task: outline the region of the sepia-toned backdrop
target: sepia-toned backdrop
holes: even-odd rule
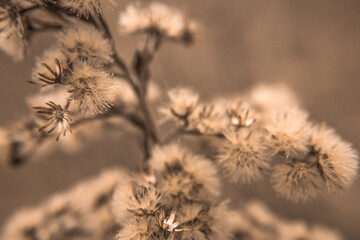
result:
[[[204,99],[241,92],[260,82],[284,82],[296,91],[306,108],[315,120],[324,121],[335,128],[343,138],[353,143],[356,150],[360,149],[360,2],[356,0],[313,0],[289,1],[273,0],[167,0],[168,4],[180,8],[189,16],[197,20],[202,26],[201,38],[193,47],[188,47],[166,44],[156,58],[153,65],[153,80],[161,85],[163,90],[180,85],[190,86],[199,92]],[[123,137],[93,143],[88,147],[72,155],[68,155],[58,151],[37,162],[33,162],[13,171],[0,171],[0,226],[19,207],[30,206],[38,203],[53,193],[67,189],[77,182],[95,175],[104,169],[119,165],[135,169],[139,164],[141,157],[135,139]],[[233,207],[240,207],[243,202],[253,199],[259,199],[267,203],[270,208],[282,216],[293,219],[303,219],[311,223],[322,223],[340,230],[348,240],[360,239],[360,183],[358,179],[351,189],[327,195],[306,203],[295,204],[276,197],[266,177],[261,181],[251,185],[231,184],[224,186],[225,197],[231,198]],[[26,60],[17,64],[0,52],[0,126],[29,114],[25,101],[26,96],[36,92],[38,88],[25,82],[30,79],[35,56],[51,45],[54,38],[52,34],[44,33],[32,39]],[[118,53],[128,61],[137,45],[138,37],[122,36],[118,33],[116,24],[118,13],[131,1],[117,0],[118,6],[113,10],[106,11],[106,16],[116,37]]]

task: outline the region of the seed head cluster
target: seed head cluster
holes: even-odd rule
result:
[[[122,34],[137,34],[142,46],[136,48],[132,60],[124,59],[129,51],[119,52],[114,37],[103,13],[106,6],[114,6],[115,0],[0,0],[0,48],[16,60],[23,60],[31,36],[44,32],[55,32],[54,44],[39,57],[35,57],[35,65],[29,82],[40,88],[26,100],[33,113],[22,120],[0,128],[0,168],[15,167],[50,154],[57,146],[70,153],[78,150],[91,140],[110,136],[115,138],[133,136],[142,151],[143,162],[135,171],[127,171],[113,167],[95,178],[78,184],[68,191],[55,195],[38,206],[21,210],[12,217],[1,232],[0,238],[4,240],[189,240],[343,240],[340,234],[323,226],[310,226],[301,221],[289,221],[272,213],[261,202],[251,201],[237,210],[231,210],[229,202],[222,193],[222,176],[233,182],[252,183],[267,174],[277,196],[294,201],[304,201],[324,193],[350,187],[357,178],[358,166],[358,154],[350,143],[346,142],[328,125],[314,121],[290,89],[282,84],[260,84],[245,92],[203,100],[194,89],[179,86],[168,90],[164,103],[159,103],[159,123],[153,115],[153,104],[162,97],[160,87],[165,82],[153,82],[151,66],[163,42],[190,44],[198,37],[199,26],[179,10],[160,2],[132,3],[120,14],[117,27]],[[234,205],[240,205],[241,201],[234,201]]]
[[[199,102],[199,95],[193,91],[188,90],[178,98],[178,93],[185,90],[177,88],[168,92],[169,100],[168,104],[160,109],[166,121],[174,121],[179,125],[182,133],[203,135],[218,138],[222,143],[217,149],[216,159],[219,166],[224,169],[224,174],[232,181],[250,182],[259,179],[265,172],[271,172],[271,181],[278,195],[296,201],[303,201],[316,196],[320,193],[348,187],[354,182],[358,169],[358,156],[350,144],[339,137],[331,127],[310,120],[308,113],[302,109],[290,90],[281,85],[270,86],[260,85],[242,95],[225,99],[216,99],[207,103]],[[293,107],[284,106],[280,103],[294,103]]]

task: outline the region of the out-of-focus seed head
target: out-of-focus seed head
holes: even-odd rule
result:
[[[101,61],[105,63],[112,63],[112,55],[113,53],[110,41],[104,37],[104,33],[96,29],[95,27],[88,24],[80,23],[74,26],[69,26],[59,33],[57,37],[59,46],[69,58],[71,61],[82,60],[94,60]]]
[[[169,7],[163,3],[155,2],[151,2],[148,7],[143,8],[138,4],[130,4],[125,11],[120,14],[119,23],[121,32],[132,34],[145,32],[157,35],[157,36],[185,43],[192,43],[196,37],[196,33],[198,32],[198,25],[194,21],[186,19],[184,15],[179,10]]]
[[[67,8],[72,12],[80,16],[87,18],[90,16],[101,15],[103,12],[105,5],[106,4],[110,4],[115,5],[115,1],[113,0],[61,0],[61,5]]]

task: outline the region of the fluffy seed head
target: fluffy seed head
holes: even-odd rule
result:
[[[79,16],[90,17],[88,16],[97,14],[99,15],[102,14],[104,7],[105,4],[108,3],[115,5],[115,4],[114,0],[62,0],[61,2],[64,7],[69,8],[71,12],[75,13]]]
[[[250,105],[244,101],[240,100],[236,100],[238,101],[231,101],[229,105],[228,107],[227,105],[227,113],[229,120],[229,125],[234,127],[236,128],[247,127],[251,126],[258,120],[255,112]]]
[[[166,119],[173,119],[181,121],[185,121],[186,125],[189,117],[193,112],[197,105],[199,100],[199,96],[197,93],[190,89],[186,88],[176,88],[176,89],[169,90],[168,95],[170,102],[167,106],[159,110],[165,115]]]
[[[85,62],[86,63],[79,63],[75,65],[72,73],[69,79],[68,98],[72,100],[71,107],[72,110],[79,112],[86,117],[92,117],[103,113],[112,106],[111,102],[114,97],[114,93],[111,87],[112,87],[113,78],[109,74],[99,67]]]
[[[161,201],[162,196],[160,192],[154,185],[150,183],[140,182],[136,182],[135,179],[130,178],[126,178],[120,183],[119,183],[114,194],[113,199],[112,206],[116,217],[118,222],[121,223],[132,217],[137,216],[142,216],[146,217],[154,214],[161,206],[160,199]],[[139,176],[135,177],[139,179]]]
[[[133,34],[143,32],[154,33],[160,36],[182,41],[187,43],[192,42],[196,33],[198,28],[196,23],[185,18],[181,12],[176,9],[169,7],[162,3],[152,2],[147,8],[143,8],[138,4],[129,5],[125,11],[120,14],[119,23],[122,32]]]
[[[226,109],[222,103],[219,104],[216,100],[209,104],[202,104],[197,107],[194,112],[190,117],[189,122],[189,128],[194,129],[199,132],[205,134],[221,134],[224,129],[228,124],[228,118],[225,109]]]
[[[162,147],[156,147],[153,151],[152,158],[149,163],[149,166],[156,171],[159,189],[167,196],[171,196],[173,198],[184,197],[187,199],[204,199],[208,200],[208,196],[216,196],[219,192],[219,180],[218,180],[215,166],[208,160],[200,156],[192,154],[175,144]]]
[[[344,141],[336,134],[334,130],[323,124],[314,127],[311,142],[314,151],[317,157],[317,165],[322,178],[326,183],[329,190],[336,189],[341,189],[350,186],[354,181],[357,175],[358,169],[358,156],[356,152],[352,147],[350,143]]]
[[[287,164],[279,164],[274,167],[273,172],[271,178],[275,191],[281,196],[294,201],[303,200],[316,196],[319,191],[321,186],[319,177],[316,169],[315,168],[304,163],[291,163]]]
[[[238,131],[231,129],[224,132],[226,139],[220,149],[220,152],[218,156],[218,162],[224,169],[226,173],[230,180],[234,181],[238,181],[240,179],[244,182],[249,182],[260,178],[263,171],[268,168],[268,158],[266,155],[266,148],[263,143],[261,136],[257,133],[248,134],[241,131],[242,130]]]
[[[309,142],[311,134],[311,126],[307,119],[309,115],[305,112],[295,108],[284,111],[277,111],[271,114],[270,118],[266,124],[265,122],[265,128],[268,134],[267,144],[269,148],[273,155],[280,153],[285,155],[285,157],[297,157],[303,155],[307,153],[309,149]]]
[[[113,53],[110,41],[104,37],[104,34],[91,25],[82,23],[78,23],[77,25],[68,27],[58,34],[57,38],[61,49],[63,49],[64,53],[73,61],[78,59],[83,60],[96,60],[108,63],[112,62],[112,53]]]

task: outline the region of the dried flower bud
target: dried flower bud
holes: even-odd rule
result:
[[[56,140],[58,141],[61,135],[65,136],[67,131],[71,132],[70,125],[71,118],[70,116],[70,112],[62,107],[61,105],[58,105],[51,101],[45,104],[49,106],[47,107],[34,107],[34,110],[35,108],[37,114],[41,116],[47,121],[45,125],[40,128],[39,131],[45,130],[46,128],[48,133],[52,133],[53,131],[57,129],[57,136]]]
[[[56,84],[66,84],[66,76],[69,70],[68,59],[64,53],[58,48],[52,48],[44,53],[42,57],[37,59],[36,66],[33,71],[31,83],[41,84],[39,85],[46,86]]]

